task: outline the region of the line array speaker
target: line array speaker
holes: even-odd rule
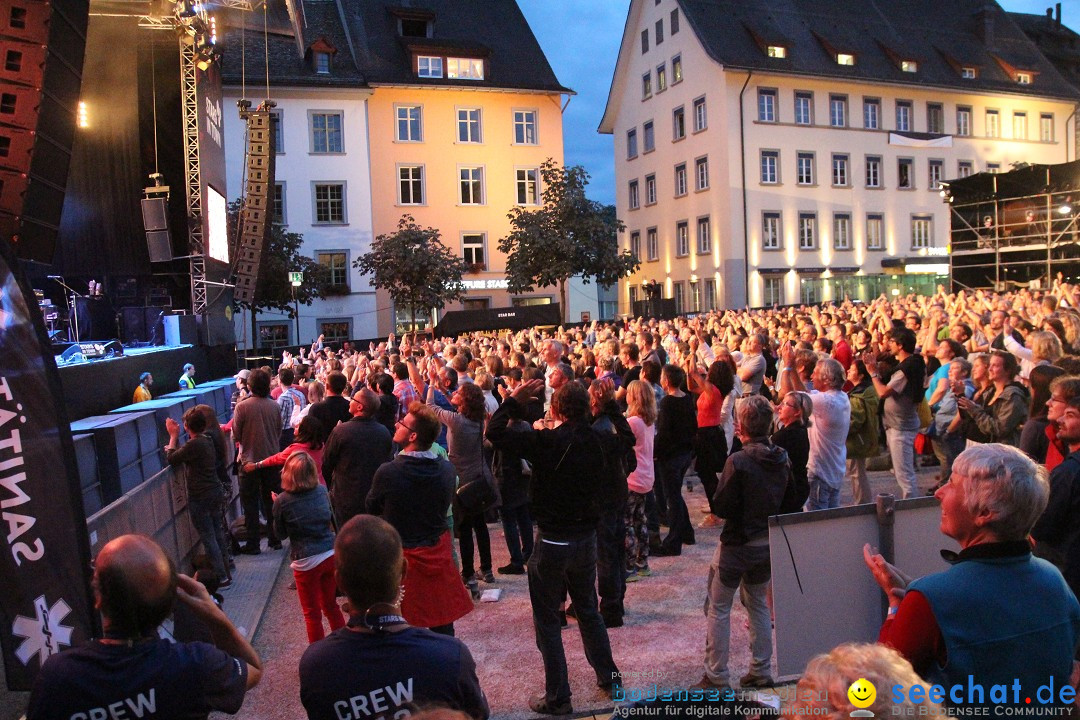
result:
[[[248,144],[247,151],[247,178],[244,207],[241,212],[241,235],[239,244],[235,285],[235,300],[251,303],[254,297],[262,257],[265,251],[273,210],[273,192],[275,173],[275,162],[272,124],[274,119],[268,107],[262,106],[257,110],[246,112]]]

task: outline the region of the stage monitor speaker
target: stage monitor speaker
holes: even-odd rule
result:
[[[0,145],[8,149],[0,170],[0,240],[10,239],[20,259],[53,263],[72,151],[78,112],[90,0],[36,0],[22,3],[0,3],[0,21],[3,25],[5,61],[0,68],[0,111],[4,114],[0,127]]]
[[[163,318],[167,311],[164,307],[158,306],[143,307],[146,336],[146,341],[153,345],[163,345],[165,342],[165,338]]]
[[[111,302],[107,296],[76,297],[75,307],[78,323],[79,339],[91,339],[116,337],[117,332],[115,311]]]
[[[148,231],[146,234],[149,256],[151,262],[170,262],[173,258],[171,240],[171,236],[168,229],[162,230]]]
[[[272,217],[273,191],[275,175],[275,159],[273,137],[273,117],[269,107],[260,106],[259,110],[247,111],[244,115],[248,128],[247,167],[247,179],[242,217],[241,235],[237,261],[234,295],[237,301],[252,302]]]
[[[198,325],[194,315],[166,315],[162,318],[164,322],[165,344],[170,347],[176,347],[182,345],[195,345],[198,341]]]
[[[146,327],[146,308],[142,307],[125,307],[120,309],[121,321],[122,338],[124,342],[129,344],[146,342],[148,335]]]

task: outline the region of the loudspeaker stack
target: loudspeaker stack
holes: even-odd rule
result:
[[[275,167],[273,132],[272,124],[274,120],[269,107],[261,105],[260,109],[246,112],[248,144],[247,151],[247,179],[244,205],[241,218],[241,232],[235,286],[235,300],[251,303],[254,298],[259,269],[266,244],[272,216]]]

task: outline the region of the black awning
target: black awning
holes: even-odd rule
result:
[[[553,326],[562,324],[560,303],[474,310],[452,311],[445,313],[434,331],[435,337],[453,337],[466,332],[509,329],[517,330],[537,326]]]

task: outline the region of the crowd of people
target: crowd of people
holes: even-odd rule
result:
[[[984,684],[1052,678],[1069,686],[1080,630],[1080,326],[1080,288],[1058,279],[1045,291],[938,293],[803,307],[718,311],[666,321],[641,318],[569,328],[473,333],[450,339],[416,333],[363,347],[322,347],[284,353],[280,366],[237,373],[231,422],[245,523],[240,553],[259,554],[264,525],[270,550],[289,540],[291,565],[310,644],[300,663],[301,699],[311,718],[366,717],[377,696],[389,708],[436,702],[483,719],[489,712],[467,644],[454,637],[454,622],[470,612],[481,589],[503,575],[527,574],[537,647],[543,659],[544,692],[529,700],[534,712],[559,715],[573,712],[561,628],[574,616],[599,687],[611,692],[620,678],[608,633],[624,623],[628,584],[649,580],[651,556],[677,556],[699,540],[699,528],[723,527],[708,572],[702,692],[729,690],[730,612],[737,591],[749,615],[752,662],[740,688],[771,687],[769,516],[836,507],[847,482],[855,504],[872,502],[867,463],[887,462],[903,499],[934,493],[942,503],[941,531],[961,544],[947,572],[911,580],[868,546],[865,561],[891,604],[878,641],[892,650],[847,645],[811,662],[807,677],[856,656],[888,676],[946,685],[973,677]],[[179,445],[179,426],[170,426],[169,462],[187,465],[193,519],[218,578],[228,584],[231,543],[222,537],[223,454],[216,427],[208,428],[204,410],[184,415],[187,444]],[[696,474],[709,500],[703,520],[695,523],[682,491],[688,474]],[[173,571],[170,591],[217,623],[199,594]],[[510,563],[494,568],[488,525],[501,519]],[[918,462],[939,467],[934,487],[919,487]],[[843,693],[827,693],[832,710],[845,715],[852,707]],[[234,641],[217,647],[258,666]],[[141,597],[153,586],[126,588]],[[346,597],[342,614],[334,590]]]

